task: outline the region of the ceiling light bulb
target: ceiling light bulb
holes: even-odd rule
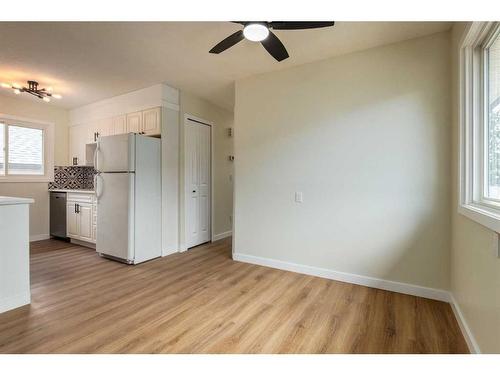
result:
[[[22,92],[20,90],[16,88],[15,90],[14,88],[14,92],[17,96],[18,95]]]
[[[61,99],[63,97],[59,94],[52,94],[52,97],[57,99]]]
[[[11,88],[11,85],[10,85],[6,83],[0,83],[1,86],[5,88]]]
[[[249,24],[244,27],[243,33],[245,38],[251,41],[258,42],[263,40],[267,38],[269,34],[269,30],[265,25],[259,24]]]
[[[46,102],[50,102],[52,100],[48,97],[43,97],[43,99],[42,100]]]

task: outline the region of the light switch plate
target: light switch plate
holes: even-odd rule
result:
[[[295,192],[295,202],[300,203],[304,202],[303,201],[303,193],[301,192]]]

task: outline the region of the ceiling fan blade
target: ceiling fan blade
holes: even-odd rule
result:
[[[222,52],[231,47],[239,42],[244,39],[243,31],[239,30],[226,38],[213,47],[209,52],[214,54],[218,54]]]
[[[310,29],[328,27],[334,26],[335,22],[331,21],[320,21],[316,22],[302,21],[274,21],[270,23],[270,27],[275,30],[291,30]]]
[[[282,43],[276,35],[270,31],[268,37],[261,42],[264,47],[268,52],[270,54],[279,62],[289,57],[288,53],[286,49]]]

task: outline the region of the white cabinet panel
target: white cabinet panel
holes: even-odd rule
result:
[[[127,128],[127,132],[132,133],[140,133],[142,130],[142,112],[133,112],[135,113],[130,113],[126,115]]]
[[[87,129],[86,125],[79,125],[70,127],[69,132],[69,136],[70,140],[69,145],[70,150],[69,161],[69,165],[85,165],[85,149],[88,129]]]
[[[142,133],[148,135],[157,135],[161,133],[161,126],[160,128],[161,120],[161,108],[157,107],[149,110],[142,111]]]
[[[93,226],[92,204],[83,203],[78,205],[79,225],[79,234],[81,240],[91,242],[92,240],[92,230]]]
[[[120,115],[122,116],[117,116],[112,119],[113,130],[113,134],[115,135],[127,133],[127,116],[125,115]]]
[[[67,204],[67,233],[68,237],[88,242],[95,243],[96,229],[96,214],[97,212],[95,204],[95,197],[93,194],[79,193],[68,193],[67,196],[68,201]]]
[[[113,135],[114,133],[112,117],[107,119],[104,119],[99,121],[97,125],[97,137]]]
[[[67,205],[66,216],[67,214],[67,233],[68,237],[75,238],[79,238],[78,219],[78,215],[76,212],[76,203],[74,202],[68,202]]]

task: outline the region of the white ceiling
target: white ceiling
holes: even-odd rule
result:
[[[102,22],[60,22],[28,23],[0,22],[0,82],[24,83],[29,79],[38,80],[43,87],[52,86],[54,91],[64,95],[63,99],[53,104],[66,108],[72,108],[162,82],[198,95],[222,107],[232,110],[234,99],[234,81],[250,75],[281,69],[347,53],[447,30],[452,26],[450,22],[339,22],[332,28],[298,31],[275,31],[288,50],[291,57],[280,63],[276,62],[259,43],[253,43],[245,40],[219,55],[208,54],[208,50],[221,40],[242,26],[228,22],[164,22],[148,23]],[[8,89],[0,88],[2,94],[15,95]],[[39,100],[23,94],[28,100]]]

